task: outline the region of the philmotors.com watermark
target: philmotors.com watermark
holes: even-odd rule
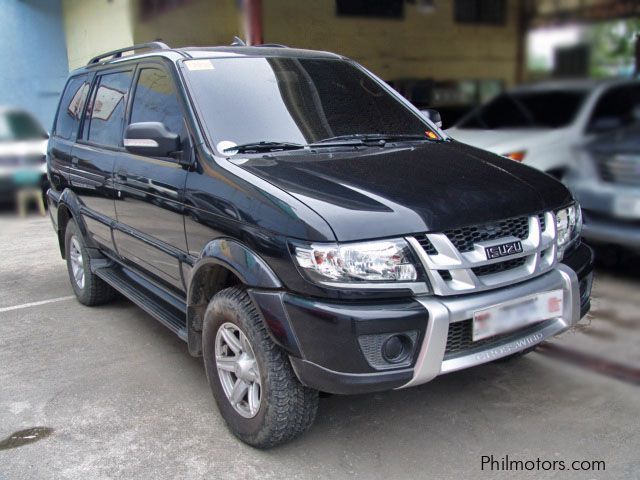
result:
[[[606,464],[604,460],[575,459],[573,460],[560,460],[556,459],[552,460],[538,458],[520,459],[512,458],[507,455],[497,457],[493,455],[481,455],[481,470],[485,471],[500,472],[523,472],[530,471],[534,472],[549,471],[585,471],[589,472],[593,471],[602,472],[606,471]]]

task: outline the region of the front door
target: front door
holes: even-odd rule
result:
[[[183,193],[187,172],[175,158],[157,158],[125,153],[118,157],[115,165],[116,211],[119,228],[114,231],[115,242],[120,255],[150,276],[179,291],[184,290],[180,263],[187,251],[184,229],[183,210]],[[182,110],[173,81],[167,69],[161,64],[142,64],[138,67],[128,123],[149,122],[162,122],[168,130],[180,134],[183,145],[188,145],[189,141]]]
[[[114,204],[115,192],[113,180],[113,169],[117,156],[123,153],[122,136],[127,101],[134,71],[132,67],[109,71],[97,75],[86,111],[82,135],[71,151],[70,182],[73,190],[78,196],[82,205],[81,211],[91,237],[98,243],[109,250],[113,249],[111,226],[116,217]]]

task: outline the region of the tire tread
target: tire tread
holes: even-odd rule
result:
[[[81,233],[74,220],[72,218],[66,226],[65,235],[65,252],[69,251],[70,236],[74,235],[78,240],[82,251],[85,274],[85,285],[81,291],[77,286],[72,275],[69,255],[67,255],[67,268],[69,273],[71,285],[78,300],[83,304],[87,306],[95,306],[107,303],[113,299],[116,295],[116,291],[108,284],[91,271],[89,263],[89,255],[85,246],[85,241]]]
[[[253,346],[254,350],[261,350],[267,359],[266,372],[261,373],[270,383],[269,398],[262,398],[263,402],[267,401],[266,409],[268,408],[263,426],[256,435],[249,436],[240,434],[232,430],[241,440],[257,448],[270,448],[289,441],[306,431],[314,422],[318,405],[318,392],[302,385],[296,377],[289,360],[284,351],[273,342],[262,319],[248,293],[242,287],[231,287],[216,293],[207,310],[215,310],[223,305],[234,310],[240,315],[244,316],[245,323],[254,332],[259,344]]]

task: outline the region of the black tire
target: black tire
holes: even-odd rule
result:
[[[74,220],[70,220],[66,226],[65,235],[65,253],[70,282],[77,298],[80,303],[89,306],[93,306],[103,304],[112,300],[115,296],[115,290],[96,275],[91,272],[90,265],[89,255],[86,248],[84,239]],[[81,261],[84,278],[83,286],[80,286],[74,275],[72,261],[72,242],[75,240],[81,254]]]
[[[492,361],[495,363],[505,363],[522,357],[535,350],[536,346],[534,346],[515,353],[499,359]]]
[[[221,291],[212,298],[205,313],[203,328],[203,353],[205,368],[208,380],[219,409],[230,431],[242,441],[257,448],[269,448],[289,441],[306,431],[312,424],[316,415],[318,404],[318,392],[302,385],[297,379],[286,354],[271,339],[252,301],[244,289],[235,286]],[[218,332],[225,325],[238,328],[248,341],[259,370],[261,399],[257,411],[252,418],[247,418],[238,412],[225,392],[218,372],[215,349]]]

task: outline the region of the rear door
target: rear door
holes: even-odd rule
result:
[[[48,172],[52,187],[57,190],[61,190],[69,186],[69,169],[71,165],[71,153],[73,145],[76,140],[81,118],[89,91],[90,83],[90,75],[86,73],[69,78],[62,95],[55,122],[48,145]]]
[[[114,232],[115,240],[118,251],[126,260],[164,284],[180,292],[184,290],[180,264],[187,251],[184,229],[183,210],[183,193],[187,172],[174,157],[159,158],[143,156],[125,152],[117,158],[114,172],[117,192],[116,209],[118,222],[123,228]],[[162,122],[168,130],[180,135],[186,156],[190,149],[185,146],[190,144],[182,109],[177,93],[175,82],[168,67],[161,63],[150,62],[139,64],[132,96],[128,124],[142,122]]]
[[[113,169],[117,157],[123,154],[122,140],[126,107],[134,72],[134,67],[105,70],[96,75],[93,85],[82,128],[82,136],[72,150],[72,162],[70,170],[71,186],[79,197],[82,204],[82,214],[90,235],[98,244],[111,251],[114,247],[111,234],[111,226],[115,221],[116,217],[114,201],[116,194],[113,179]]]

